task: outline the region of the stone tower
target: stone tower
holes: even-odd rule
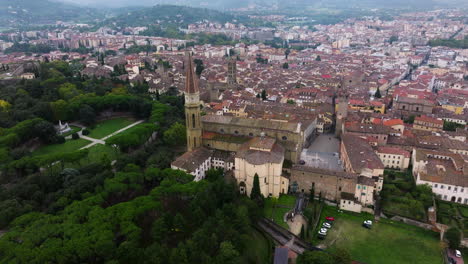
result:
[[[343,92],[340,91],[337,96],[338,100],[338,105],[336,113],[336,121],[335,134],[336,136],[340,136],[343,131],[343,125],[348,113],[348,100],[347,95]]]
[[[186,52],[186,57],[185,68],[186,72],[185,89],[185,107],[186,121],[187,143],[188,151],[191,151],[201,146],[202,144],[202,130],[201,126],[200,113],[200,96],[197,77],[194,72],[193,60],[190,52]]]
[[[227,82],[227,83],[229,87],[234,87],[237,83],[237,63],[235,58],[231,57],[228,62]]]

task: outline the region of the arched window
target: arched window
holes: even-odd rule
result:
[[[249,133],[249,136],[252,137],[253,137],[253,133]]]
[[[195,114],[192,114],[193,126],[194,129],[195,127],[195,121],[196,117],[195,119]]]
[[[221,133],[224,133],[224,129],[222,127],[220,130]]]
[[[237,135],[238,133],[239,135],[239,131],[236,130],[236,131],[233,132]]]

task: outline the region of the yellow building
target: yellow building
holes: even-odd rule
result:
[[[257,137],[244,144],[237,153],[235,159],[235,166],[234,175],[240,187],[240,192],[249,195],[252,189],[255,175],[258,175],[261,193],[265,197],[279,197],[280,194],[288,193],[289,179],[282,176],[282,170],[285,150],[281,145],[277,144],[275,139],[262,136],[263,137]]]
[[[448,103],[443,103],[441,106],[442,108],[452,112],[458,115],[463,114],[464,107],[463,105],[459,105],[453,104],[446,102]]]

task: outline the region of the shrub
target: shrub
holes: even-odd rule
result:
[[[77,133],[73,133],[72,135],[72,139],[74,139],[75,140],[80,138],[80,137]]]
[[[62,144],[65,143],[66,140],[65,139],[63,136],[56,136],[54,142],[54,143],[58,144]]]
[[[91,132],[87,129],[84,129],[82,132],[83,135],[89,135],[90,133]]]

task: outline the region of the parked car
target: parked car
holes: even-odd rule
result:
[[[372,221],[370,220],[365,220],[363,223],[363,227],[370,229],[371,229],[372,225]]]
[[[323,229],[325,228],[322,228],[318,233],[318,238],[320,239],[324,239],[326,237],[327,233],[327,231],[326,227],[324,231]]]
[[[324,228],[330,229],[331,228],[331,224],[326,222],[324,222],[323,225]]]
[[[457,258],[461,258],[462,256],[461,252],[459,251],[461,250],[455,250],[455,255]]]
[[[328,231],[328,229],[326,228],[321,228],[320,231],[321,232],[327,233]]]
[[[304,160],[300,160],[299,163],[301,165],[305,165],[306,162]]]
[[[333,217],[326,217],[325,219],[329,221],[333,221],[331,222],[335,221],[335,218]]]

